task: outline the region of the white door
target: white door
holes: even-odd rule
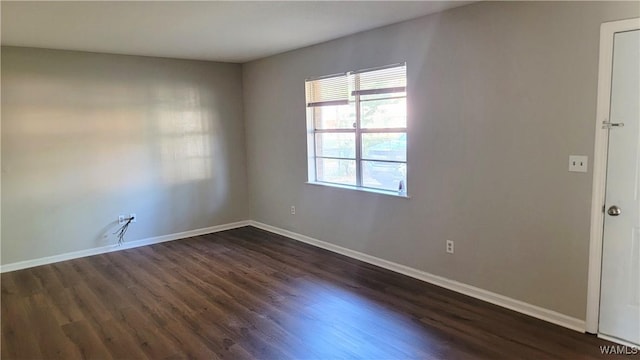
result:
[[[640,30],[615,33],[614,38],[609,122],[613,125],[609,131],[609,140],[602,257],[601,291],[599,333],[636,344],[640,344]]]

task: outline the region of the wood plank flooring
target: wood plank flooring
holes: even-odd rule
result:
[[[1,274],[1,359],[184,359],[516,359],[589,359],[602,357],[599,346],[612,344],[591,336],[572,331],[407,277],[251,227],[79,259]]]

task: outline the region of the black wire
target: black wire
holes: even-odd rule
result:
[[[117,234],[118,241],[118,245],[122,245],[124,241],[124,236],[126,233],[130,224],[134,219],[134,217],[130,217],[125,224],[122,225],[117,231],[112,234],[116,235]]]

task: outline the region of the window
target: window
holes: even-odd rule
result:
[[[406,104],[406,64],[398,64],[380,68],[357,71],[307,80],[306,85],[307,120],[309,132],[308,142],[309,158],[309,182],[332,184],[363,189],[374,189],[405,195],[407,179],[407,127]]]

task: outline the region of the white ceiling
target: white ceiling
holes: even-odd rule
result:
[[[125,54],[235,62],[240,63],[337,38],[354,33],[468,4],[473,1],[300,1],[266,1],[158,2],[154,1],[128,2],[91,1],[87,2],[45,2],[1,1],[1,45],[10,45]]]

